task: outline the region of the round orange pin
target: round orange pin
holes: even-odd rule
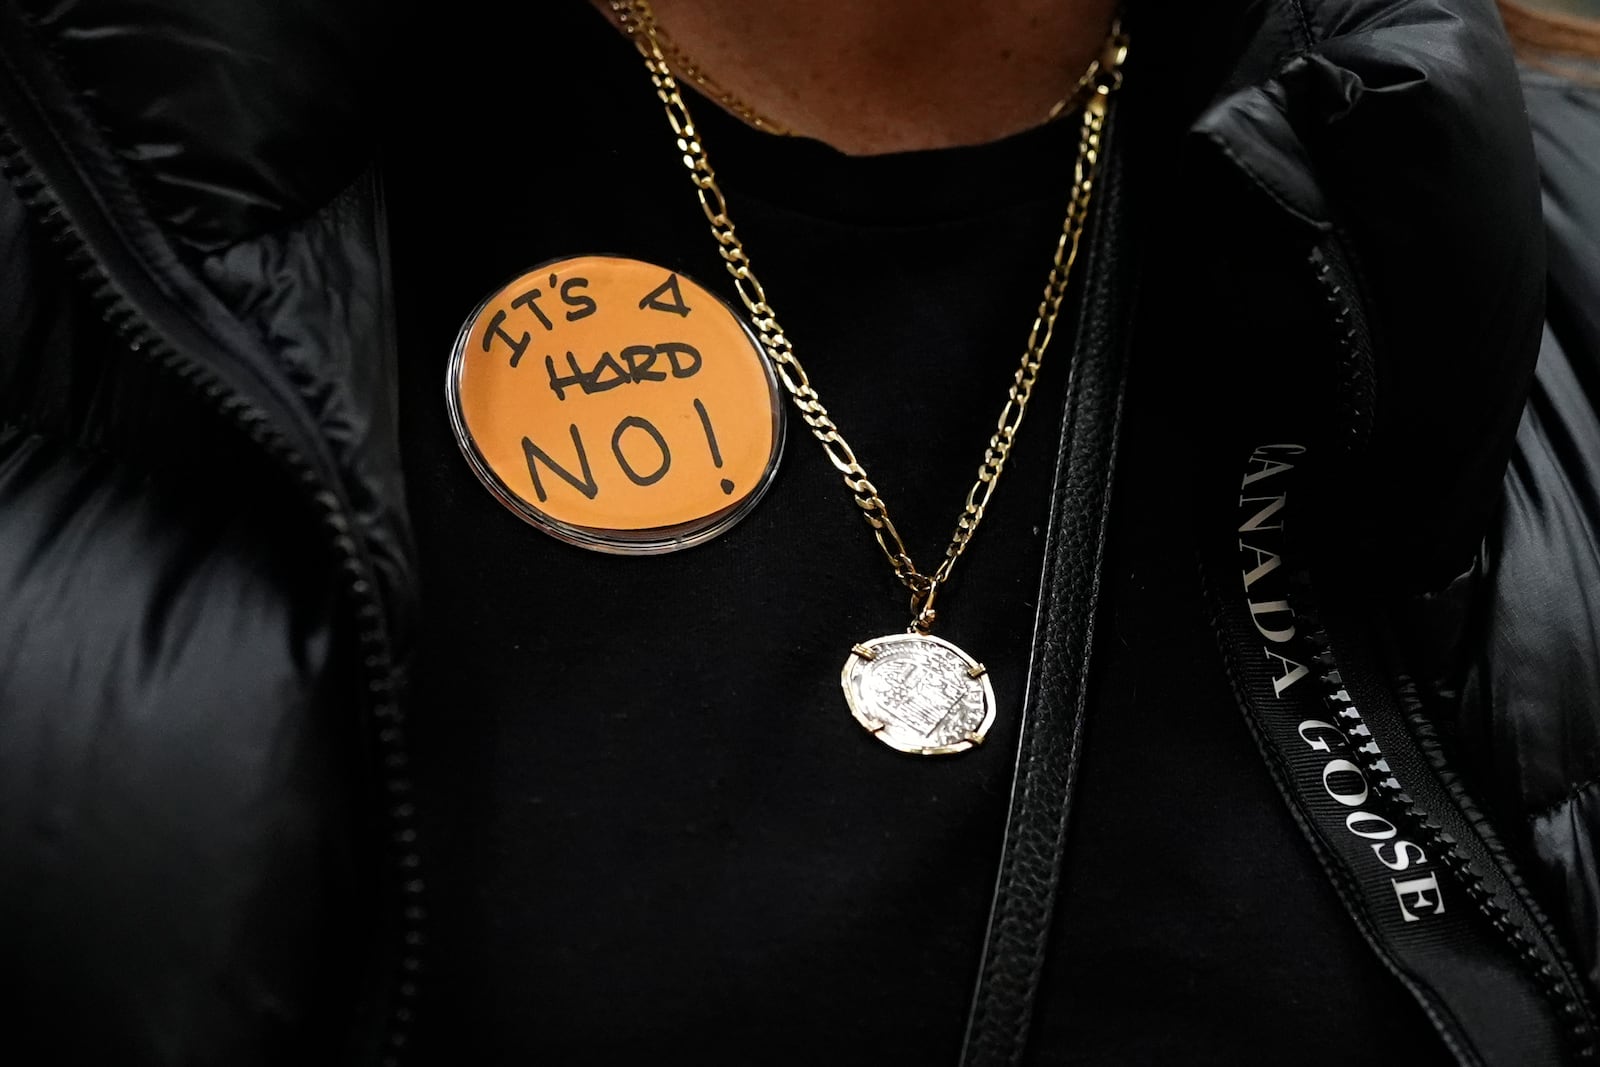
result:
[[[776,374],[759,341],[728,304],[679,271],[618,256],[588,255],[545,262],[496,290],[467,318],[449,364],[447,395],[451,424],[472,470],[502,503],[540,529],[572,544],[608,552],[657,553],[688,547],[721,534],[754,507],[776,473],[784,438],[783,403]]]

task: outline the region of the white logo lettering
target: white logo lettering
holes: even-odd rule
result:
[[[1349,831],[1357,836],[1370,840],[1387,840],[1396,836],[1398,832],[1393,823],[1383,817],[1364,811],[1355,811],[1346,817],[1346,826]],[[1380,829],[1372,830],[1374,824],[1378,825]]]
[[[1284,671],[1282,675],[1273,679],[1274,692],[1276,697],[1281,698],[1284,692],[1297,682],[1309,674],[1308,668],[1274,652],[1270,649],[1265,649],[1265,654],[1269,660],[1275,660],[1280,664]]]
[[[1407,922],[1419,921],[1425,915],[1418,915],[1415,911],[1425,911],[1427,915],[1443,914],[1445,907],[1436,876],[1431,873],[1424,877],[1402,880],[1392,878],[1391,883],[1398,898],[1403,919]],[[1412,896],[1411,901],[1406,900],[1408,895]]]
[[[1349,807],[1360,807],[1368,799],[1369,789],[1366,780],[1359,767],[1348,759],[1339,758],[1331,761],[1325,765],[1322,774],[1323,787],[1331,798]],[[1332,780],[1335,775],[1353,775],[1360,788],[1359,793],[1348,793],[1336,791]]]
[[[1374,853],[1385,866],[1396,871],[1405,871],[1414,863],[1419,865],[1428,863],[1426,853],[1418,845],[1406,840],[1399,840],[1389,844],[1379,844],[1372,846]],[[1393,848],[1394,859],[1386,858],[1382,850],[1386,847]]]
[[[1329,742],[1321,737],[1312,737],[1307,734],[1309,729],[1320,729],[1330,732],[1339,744],[1348,746],[1348,742],[1343,733],[1336,726],[1320,720],[1305,720],[1299,724],[1298,732],[1302,740],[1306,742],[1308,746],[1315,750],[1327,753],[1332,751]]]
[[[1297,734],[1309,749],[1329,757],[1321,771],[1321,783],[1328,797],[1348,810],[1343,827],[1372,851],[1377,861],[1393,872],[1408,872],[1410,877],[1390,878],[1404,921],[1413,922],[1445,911],[1438,875],[1422,870],[1430,863],[1426,851],[1415,843],[1401,838],[1393,821],[1364,807],[1372,796],[1373,781],[1383,790],[1397,791],[1401,788],[1370,731],[1335,667],[1319,673],[1335,691],[1326,693],[1323,715],[1340,723],[1307,717],[1298,722]],[[1274,696],[1280,700],[1312,670],[1284,653],[1305,657],[1309,652],[1297,645],[1300,622],[1287,593],[1282,557],[1289,488],[1287,477],[1271,488],[1284,490],[1270,495],[1247,496],[1249,487],[1295,469],[1286,457],[1302,455],[1307,449],[1290,443],[1259,446],[1251,455],[1240,486],[1239,571],[1251,622],[1263,641],[1263,650],[1271,668]],[[1364,767],[1348,757],[1360,756]]]

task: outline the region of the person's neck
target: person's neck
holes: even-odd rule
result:
[[[743,104],[795,133],[821,139],[850,154],[869,154],[989,142],[1040,123],[1102,49],[1118,0],[885,0],[650,0],[658,23],[687,56]],[[607,0],[590,0],[608,13]]]

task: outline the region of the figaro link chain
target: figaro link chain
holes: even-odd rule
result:
[[[912,629],[926,633],[935,619],[934,599],[981,523],[1015,441],[1064,300],[1085,225],[1110,97],[1120,84],[1129,41],[1115,23],[1101,53],[1081,78],[1082,118],[1069,203],[1033,324],[997,423],[940,564],[931,574],[921,571],[913,561],[881,495],[828,412],[775,315],[735,227],[713,169],[662,48],[649,0],[609,0],[614,16],[642,54],[710,229],[740,298],[785,390],[845,483],[899,581],[911,592]]]

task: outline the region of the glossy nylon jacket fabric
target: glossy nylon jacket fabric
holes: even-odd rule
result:
[[[0,263],[0,855],[0,941],[13,1040],[64,1062],[187,1063],[381,1062],[404,1054],[407,1021],[425,1006],[426,895],[403,738],[404,670],[413,599],[397,441],[383,203],[372,157],[398,91],[378,67],[385,15],[375,4],[176,0],[0,1]],[[1334,457],[1321,474],[1348,502],[1339,545],[1373,585],[1361,595],[1374,621],[1395,631],[1395,671],[1426,683],[1420,721],[1534,891],[1593,987],[1600,987],[1600,706],[1595,591],[1600,588],[1600,248],[1600,117],[1593,95],[1535,75],[1528,85],[1536,143],[1492,5],[1486,2],[1134,4],[1127,128],[1169,131],[1172,168],[1142,178],[1151,215],[1118,220],[1147,267],[1132,309],[1133,359],[1179,355],[1207,396],[1225,399],[1244,353],[1291,335],[1294,386],[1277,400]],[[1350,252],[1356,319],[1329,314],[1307,267],[1307,250],[1332,237]],[[1351,336],[1368,359],[1347,374],[1326,353]]]

